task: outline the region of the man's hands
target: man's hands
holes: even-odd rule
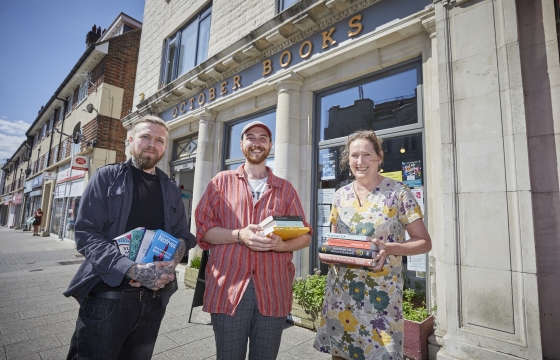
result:
[[[155,291],[160,289],[175,279],[175,271],[176,263],[173,259],[172,261],[166,261],[143,264],[133,264],[126,273],[126,276],[133,280],[129,283],[133,287],[138,287],[143,286],[151,290]]]
[[[282,239],[278,236],[273,234],[269,237],[259,234],[263,229],[258,225],[251,224],[245,228],[239,230],[239,236],[240,242],[247,246],[250,250],[255,251],[261,251],[261,252],[274,250],[280,243],[281,245]]]

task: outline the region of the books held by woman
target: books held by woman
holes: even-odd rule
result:
[[[279,236],[284,240],[292,239],[308,233],[310,231],[309,227],[304,226],[301,216],[279,216],[273,215],[264,219],[259,225],[263,229],[262,234],[266,236],[273,233]]]
[[[376,265],[376,262],[372,260],[378,255],[378,249],[376,245],[368,240],[366,236],[334,233],[327,233],[326,236],[328,240],[319,249],[319,258],[322,262],[329,263],[338,263],[372,267]]]

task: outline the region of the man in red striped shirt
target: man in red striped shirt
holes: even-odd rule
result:
[[[244,126],[241,136],[241,148],[246,158],[246,163],[235,170],[221,172],[212,179],[196,209],[197,241],[201,248],[211,250],[206,270],[206,287],[203,310],[210,313],[215,334],[218,360],[245,359],[248,339],[250,340],[249,359],[276,359],[284,326],[292,303],[292,286],[295,270],[292,260],[293,252],[310,245],[310,233],[284,242],[274,233],[269,237],[260,235],[261,228],[257,224],[270,215],[301,215],[305,225],[309,226],[305,219],[301,202],[293,186],[286,180],[276,177],[266,165],[266,159],[273,145],[269,128],[261,122],[255,121]]]

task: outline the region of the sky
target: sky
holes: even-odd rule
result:
[[[107,29],[121,11],[142,22],[143,18],[144,0],[97,0],[93,1],[75,0],[53,0],[49,1],[29,0],[0,0],[0,77],[0,164],[5,163],[17,149],[25,139],[25,133],[36,118],[41,107],[47,102],[69,73],[86,49],[85,41],[86,35],[94,24]]]

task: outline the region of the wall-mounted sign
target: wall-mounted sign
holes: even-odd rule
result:
[[[24,184],[24,193],[28,193],[32,191],[32,182],[30,179],[29,181],[25,181]]]
[[[86,171],[89,169],[89,158],[86,156],[77,155],[73,155],[72,158],[71,169],[75,170],[79,170]]]
[[[320,24],[323,30],[310,35],[311,30],[303,31],[292,45],[280,50],[275,45],[264,51],[262,56],[249,60],[245,64],[245,68],[237,73],[231,72],[231,76],[217,82],[196,95],[184,100],[159,114],[164,121],[169,121],[190,112],[214,101],[234,93],[243,87],[247,87],[263,79],[308,60],[320,54],[335,48],[340,44],[373,32],[394,20],[403,19],[419,11],[432,4],[432,0],[386,0],[382,1],[370,0],[361,1],[365,7],[357,14],[350,15],[352,10],[355,11],[359,8],[355,5],[356,9],[349,9],[338,14],[337,22]]]
[[[85,177],[85,171],[81,170],[72,170],[71,168],[67,168],[67,169],[61,171],[57,173],[57,179],[56,183],[60,183],[68,181]]]
[[[15,193],[14,195],[13,193],[12,202],[15,204],[21,204],[23,200],[23,193]]]
[[[40,174],[31,180],[32,184],[32,187],[35,188],[42,186],[43,180],[43,173]]]
[[[50,172],[43,172],[43,179],[44,181],[51,180],[56,180],[57,176],[57,174],[58,173],[49,171]]]

